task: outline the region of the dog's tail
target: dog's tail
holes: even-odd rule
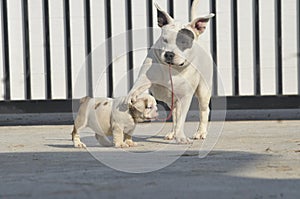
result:
[[[197,17],[197,12],[196,11],[198,7],[200,0],[194,0],[191,7],[191,17],[190,21],[191,21]]]
[[[80,104],[82,104],[86,102],[86,101],[90,99],[90,98],[91,97],[87,96],[80,99]]]

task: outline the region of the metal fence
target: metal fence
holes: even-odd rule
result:
[[[143,38],[137,38],[131,30],[156,27],[156,13],[152,0],[71,0],[0,0],[0,15],[1,19],[0,28],[1,35],[0,50],[0,66],[3,72],[0,76],[3,80],[0,84],[0,120],[2,125],[11,124],[35,124],[70,123],[72,119],[72,104],[85,95],[93,96],[95,88],[95,79],[99,73],[90,53],[98,46],[104,42],[107,68],[100,95],[104,96],[113,97],[116,81],[125,72],[127,76],[123,84],[124,94],[130,89],[136,77],[134,69],[140,66],[149,48],[154,42],[157,36],[154,30],[148,28]],[[300,119],[300,4],[298,0],[247,0],[243,1],[231,0],[218,1],[214,0],[201,1],[199,14],[211,12],[216,13],[216,17],[212,19],[207,31],[201,39],[211,53],[217,66],[214,73],[213,100],[217,101],[226,98],[228,111],[227,119]],[[187,21],[190,15],[190,7],[193,1],[165,0],[157,0],[172,16],[178,19]],[[84,89],[76,94],[74,92],[76,74],[86,61],[83,79]],[[117,63],[116,50],[122,45],[128,50],[121,63]],[[117,43],[111,38],[125,31],[126,42],[122,44]],[[134,52],[136,40],[142,40],[146,48],[140,52]],[[197,108],[194,102],[190,109]],[[224,92],[220,93],[220,87],[224,87]],[[220,75],[224,82],[218,82]]]

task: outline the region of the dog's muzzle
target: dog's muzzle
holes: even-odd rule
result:
[[[175,53],[173,52],[167,51],[166,53],[165,51],[164,59],[165,57],[165,62],[169,64],[173,64],[173,60],[175,56]]]
[[[174,63],[175,53],[170,51],[166,51],[168,52],[165,52],[164,57],[164,62],[168,64],[173,66],[177,66],[181,67],[185,65],[185,61],[182,63],[178,64]]]

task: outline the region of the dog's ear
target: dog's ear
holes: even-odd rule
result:
[[[131,105],[131,109],[132,108],[138,111],[138,112],[142,113],[144,112],[146,108],[148,103],[148,99],[146,98],[141,98],[139,99]]]
[[[197,36],[197,37],[203,33],[205,31],[207,24],[211,18],[215,16],[216,15],[212,13],[208,15],[203,17],[199,17],[191,21],[190,25]]]
[[[157,3],[154,3],[154,4],[157,9],[157,18],[158,26],[161,27],[166,26],[164,25],[170,24],[173,20],[173,18],[166,12],[162,9],[160,7]]]

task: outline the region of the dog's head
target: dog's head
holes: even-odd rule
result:
[[[156,101],[154,97],[148,94],[143,94],[139,96],[136,101],[129,105],[129,107],[130,113],[135,120],[137,122],[150,121],[156,119],[158,116],[157,109],[157,105]]]
[[[163,10],[156,4],[157,12],[158,26],[162,28],[162,32],[157,44],[156,48],[159,49],[159,57],[162,63],[168,64],[179,67],[183,67],[189,64],[187,59],[192,55],[192,49],[200,35],[205,31],[207,24],[212,17],[215,17],[212,13],[206,16],[202,17],[197,17],[187,24],[183,24],[179,22],[174,20],[168,13]]]

